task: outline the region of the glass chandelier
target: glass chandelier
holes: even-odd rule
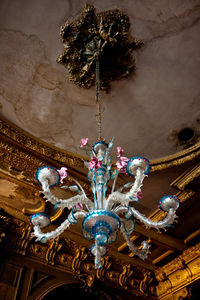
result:
[[[146,226],[158,229],[164,228],[173,223],[176,218],[176,211],[179,206],[180,200],[174,195],[165,196],[160,200],[158,205],[160,209],[168,214],[162,221],[154,222],[140,213],[139,211],[134,208],[134,203],[138,201],[142,198],[141,188],[144,179],[148,174],[150,170],[150,164],[149,160],[141,156],[135,156],[129,159],[123,156],[123,149],[117,146],[117,154],[118,160],[114,166],[112,166],[110,152],[113,145],[113,138],[108,144],[102,137],[101,127],[102,113],[100,95],[100,76],[99,63],[101,44],[101,40],[95,42],[96,49],[92,54],[96,62],[96,95],[98,126],[98,139],[90,149],[88,142],[88,138],[81,139],[81,147],[90,150],[90,160],[84,162],[85,166],[88,170],[87,178],[91,183],[91,190],[93,194],[93,199],[89,199],[80,183],[74,179],[74,185],[70,186],[62,186],[63,180],[67,175],[67,168],[64,167],[59,170],[49,166],[45,166],[38,169],[35,175],[36,181],[41,185],[44,198],[57,208],[63,209],[68,208],[70,212],[67,218],[59,227],[52,231],[44,233],[40,230],[50,224],[50,218],[45,213],[39,213],[32,215],[30,219],[33,226],[33,235],[42,243],[46,243],[49,239],[54,239],[61,235],[70,225],[76,224],[79,218],[83,218],[81,232],[84,237],[95,242],[90,249],[95,258],[95,268],[101,268],[102,264],[102,258],[107,252],[106,245],[116,240],[118,231],[122,234],[131,252],[135,255],[144,260],[148,255],[150,246],[147,241],[143,241],[141,247],[135,246],[130,239],[130,234],[134,231],[135,218]],[[67,199],[60,199],[51,192],[51,188],[56,186],[60,184],[60,188],[70,190],[78,194]],[[116,184],[119,173],[125,173],[134,180],[117,189]],[[108,187],[109,181],[112,181],[112,185]]]

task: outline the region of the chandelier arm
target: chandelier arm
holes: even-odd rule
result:
[[[119,206],[114,209],[114,213],[118,214],[117,215],[126,213],[128,209],[128,207],[126,206],[120,206],[122,205]]]
[[[144,179],[147,175],[144,174],[144,170],[140,168],[138,168],[136,174],[136,175],[134,183],[129,192],[128,192],[125,194],[130,197],[134,197],[137,195],[137,191],[138,192],[142,185],[142,183]]]
[[[50,201],[53,205],[57,204],[55,203],[58,202],[58,198],[51,193],[49,186],[48,180],[45,180],[41,182],[42,184],[42,189],[41,193],[45,194],[44,195],[44,198],[48,200],[45,201]]]
[[[94,209],[94,205],[92,201],[88,198],[83,195],[77,195],[68,199],[58,199],[58,202],[56,204],[57,207],[65,208],[66,207],[69,209],[71,209],[71,207],[78,203],[84,204],[88,210],[92,210]]]
[[[117,173],[114,179],[112,187],[111,194],[114,192],[117,180],[118,179],[119,171],[117,171]]]
[[[131,200],[132,202],[132,199],[128,196],[125,194],[121,193],[117,191],[116,191],[111,194],[110,194],[106,203],[106,210],[111,210],[111,209],[113,205],[114,204],[119,203],[123,205],[128,205]]]
[[[132,207],[130,207],[131,210],[134,217],[138,219],[148,227],[152,227],[157,229],[166,227],[167,225],[172,224],[175,220],[177,216],[175,215],[176,209],[172,208],[169,209],[168,214],[163,220],[158,222],[154,222],[140,213],[135,209]]]
[[[130,201],[133,201],[141,187],[143,181],[146,176],[141,168],[138,168],[136,174],[134,183],[129,192],[125,193],[126,194],[121,193],[118,191],[116,191],[110,194],[107,201],[106,208],[108,210],[110,210],[113,204],[118,202],[124,205],[128,206]]]
[[[76,223],[78,218],[84,218],[87,214],[87,213],[83,211],[79,211],[73,214],[74,223],[73,221],[73,223],[68,219],[65,220],[59,227],[52,231],[45,233],[42,232],[40,226],[38,225],[34,226],[32,235],[37,238],[36,241],[39,241],[43,243],[46,243],[48,240],[53,239],[57,237],[65,231],[70,225],[70,224],[74,224]]]
[[[138,248],[131,242],[129,237],[128,234],[127,234],[123,223],[122,222],[120,229],[121,232],[130,250],[133,254],[138,256],[139,258],[143,259],[143,260],[147,258],[147,256],[149,253],[150,252],[149,249],[150,246],[146,243],[148,242],[143,242],[143,245],[142,250],[138,250]]]
[[[77,195],[67,199],[60,199],[53,195],[50,190],[49,188],[48,181],[44,181],[43,183],[42,181],[42,189],[43,189],[42,193],[44,194],[44,199],[45,197],[46,201],[50,201],[52,204],[57,206],[58,207],[67,207],[69,208],[77,203],[79,203],[87,205],[89,209],[90,210],[94,209],[94,205],[92,201],[85,195],[85,193],[81,195]]]
[[[83,195],[87,198],[87,197],[83,188],[81,184],[75,179],[71,177],[70,177],[77,185],[80,189]]]

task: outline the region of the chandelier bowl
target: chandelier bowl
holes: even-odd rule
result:
[[[43,182],[48,181],[49,187],[53,187],[59,184],[60,182],[60,175],[56,169],[52,167],[48,166],[44,166],[44,167],[39,168],[35,174],[35,178],[37,182],[38,182],[41,186]]]
[[[119,228],[120,228],[121,224],[121,222],[118,216],[114,213],[110,211],[102,210],[94,210],[85,217],[82,224],[82,232],[83,236],[90,240],[94,238],[98,246],[103,246],[107,243],[111,243],[113,240],[113,236],[114,234],[116,239],[116,233]]]
[[[30,220],[30,222],[31,222],[33,226],[40,226],[40,228],[43,228],[47,226],[51,223],[49,216],[44,213],[38,213],[31,215]]]
[[[149,173],[150,169],[150,164],[149,160],[141,156],[136,156],[129,159],[129,160],[127,164],[126,170],[128,175],[135,177],[138,169],[139,168],[143,171],[146,176]]]
[[[167,195],[169,196],[165,196],[161,198],[158,204],[159,208],[165,212],[169,212],[170,209],[173,208],[171,209],[177,210],[180,204],[180,202],[179,198],[174,195]]]

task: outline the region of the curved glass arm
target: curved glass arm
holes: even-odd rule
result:
[[[127,194],[127,196],[132,197],[136,196],[138,191],[139,191],[142,186],[142,183],[144,179],[147,175],[144,174],[144,170],[140,168],[138,168],[136,174],[135,180],[133,185],[130,190]]]
[[[145,175],[143,170],[140,168],[138,168],[136,174],[135,180],[133,185],[130,190],[126,193],[124,193],[124,194],[118,191],[116,191],[110,194],[107,201],[106,202],[106,209],[109,210],[111,209],[114,203],[120,203],[120,204],[128,206],[130,201],[133,201],[136,196],[142,185],[142,183],[146,175]]]
[[[53,239],[57,237],[65,231],[70,225],[71,224],[73,224],[70,220],[69,218],[65,220],[59,227],[54,230],[50,232],[44,233],[42,232],[40,227],[41,226],[37,225],[33,227],[34,231],[33,231],[32,235],[37,238],[36,241],[39,241],[43,243],[46,243],[48,240]],[[86,215],[87,214],[83,211],[79,211],[75,213],[74,213],[73,217],[74,219],[74,223],[76,223],[78,218],[84,218]]]
[[[70,208],[77,203],[86,204],[90,211],[94,209],[94,205],[92,201],[88,198],[86,197],[85,193],[81,195],[77,195],[67,199],[59,199],[58,197],[54,196],[50,190],[48,183],[48,181],[46,181],[42,183],[42,192],[44,195],[44,197],[45,199],[58,207],[65,207]]]
[[[139,258],[143,259],[143,260],[147,258],[147,255],[151,252],[149,251],[150,245],[146,242],[142,242],[143,246],[141,250],[138,250],[138,249],[130,240],[128,235],[127,235],[123,222],[120,229],[122,234],[130,250],[133,254],[138,256]]]
[[[141,214],[141,213],[132,207],[130,207],[131,210],[134,217],[141,221],[143,223],[148,227],[152,227],[157,229],[166,227],[168,224],[172,224],[175,220],[177,216],[176,216],[175,212],[177,211],[173,208],[170,208],[168,214],[163,220],[158,222],[154,222],[150,219]]]

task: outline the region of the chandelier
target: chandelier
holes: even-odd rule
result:
[[[143,223],[146,227],[150,227],[158,229],[165,228],[174,222],[176,218],[176,211],[179,206],[180,200],[174,195],[164,196],[158,203],[159,208],[168,214],[162,221],[154,222],[149,218],[146,217],[134,208],[134,203],[139,201],[142,197],[141,187],[144,179],[148,174],[151,168],[149,160],[141,156],[135,156],[129,159],[123,155],[123,150],[119,145],[117,148],[117,161],[113,166],[110,154],[114,144],[113,139],[108,143],[102,138],[102,112],[100,96],[101,85],[100,72],[101,59],[108,43],[112,47],[118,39],[118,35],[106,37],[102,35],[103,25],[102,19],[98,18],[101,34],[96,34],[95,38],[89,41],[85,50],[85,54],[89,62],[86,68],[84,67],[84,77],[88,70],[93,67],[95,71],[98,133],[98,139],[91,148],[89,145],[88,138],[81,138],[81,148],[90,151],[90,159],[83,162],[88,171],[87,178],[91,183],[91,190],[93,195],[93,199],[88,198],[81,184],[74,178],[74,185],[70,186],[62,185],[64,180],[67,176],[67,168],[63,167],[59,170],[50,166],[44,166],[38,169],[35,175],[36,181],[41,185],[44,198],[57,208],[63,209],[67,207],[70,211],[66,220],[54,230],[49,232],[44,233],[41,229],[50,225],[50,218],[44,213],[38,213],[31,216],[30,219],[33,226],[33,235],[42,243],[46,243],[49,239],[54,239],[61,235],[69,226],[77,223],[79,218],[83,218],[81,232],[84,237],[94,242],[90,249],[95,259],[95,268],[101,268],[102,264],[102,258],[107,252],[107,245],[112,242],[116,241],[119,230],[124,238],[131,252],[135,255],[144,260],[149,253],[150,244],[144,240],[139,248],[130,239],[130,234],[134,231],[135,219]],[[54,195],[51,188],[57,185],[62,189],[67,189],[77,194],[67,199],[60,199]],[[118,176],[121,172],[127,175],[133,180],[116,189]],[[90,19],[91,17],[91,7],[87,7],[87,14],[90,8]],[[62,30],[62,35],[64,31],[67,25]]]

